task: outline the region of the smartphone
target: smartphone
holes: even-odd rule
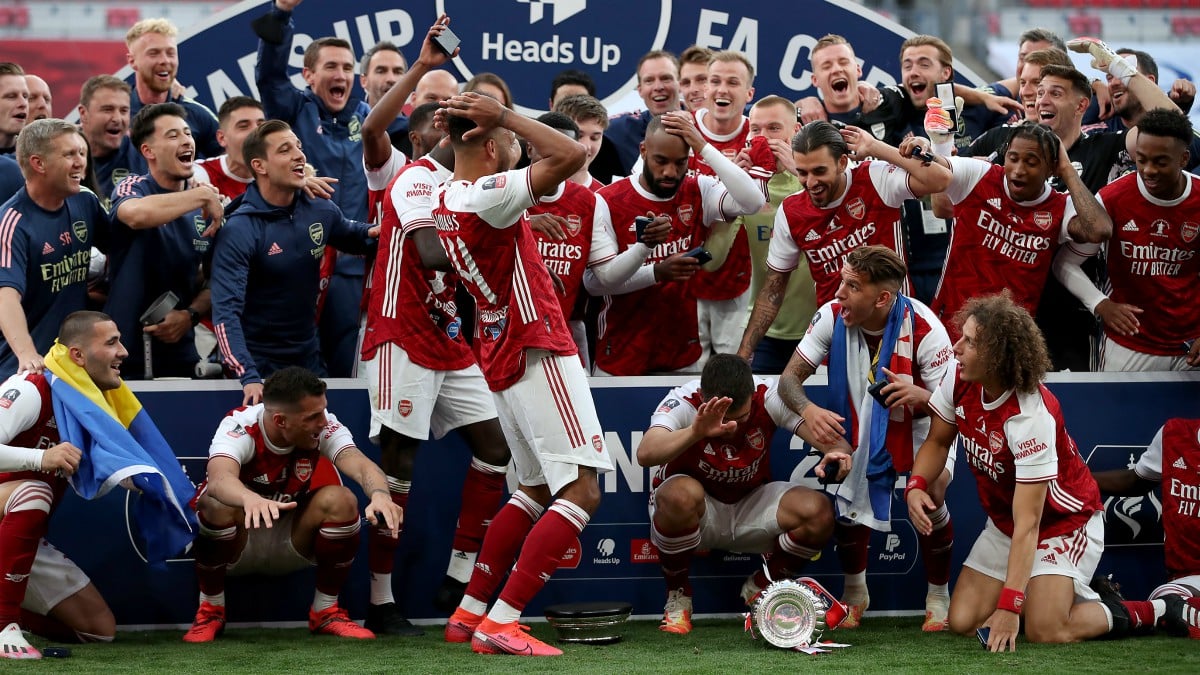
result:
[[[976,636],[986,651],[988,648],[988,642],[990,635],[990,627],[982,627],[976,630]]]
[[[637,240],[638,242],[642,242],[645,229],[653,222],[652,218],[645,216],[639,216],[635,218],[634,224]]]
[[[950,115],[951,128],[954,129],[956,134],[959,128],[960,120],[959,112],[956,107],[956,100],[953,82],[944,82],[937,84],[935,89],[936,95],[942,102],[942,108]]]
[[[888,407],[886,402],[887,396],[882,391],[890,382],[885,379],[876,382],[869,387],[867,391],[881,406]]]
[[[692,257],[696,259],[701,266],[712,260],[712,255],[702,246],[693,249],[685,253],[683,257]]]
[[[919,159],[927,163],[932,163],[936,161],[935,154],[918,146],[914,147],[910,155],[910,158]]]
[[[459,46],[461,41],[455,33],[447,26],[443,32],[439,35],[433,38],[434,43],[447,57],[452,57],[455,51]]]

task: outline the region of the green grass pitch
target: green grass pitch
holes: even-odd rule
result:
[[[739,619],[699,619],[692,634],[680,637],[659,632],[654,621],[631,621],[624,628],[624,641],[608,646],[565,645],[563,657],[539,658],[475,655],[467,645],[444,644],[439,626],[426,626],[427,634],[419,638],[384,638],[363,642],[311,636],[303,629],[230,628],[214,644],[190,645],[181,642],[182,631],[121,632],[111,645],[74,645],[72,658],[5,663],[3,672],[90,673],[344,673],[357,675],[368,673],[540,673],[594,673],[612,675],[635,673],[753,673],[828,670],[841,673],[879,672],[896,673],[993,673],[1004,671],[1099,674],[1133,672],[1200,673],[1200,641],[1160,636],[1067,645],[1036,645],[1020,642],[1016,653],[988,654],[973,637],[920,633],[920,618],[867,617],[861,630],[830,632],[826,637],[853,645],[832,653],[813,656],[771,648],[745,634]],[[554,638],[551,626],[536,622],[532,632],[545,640]]]

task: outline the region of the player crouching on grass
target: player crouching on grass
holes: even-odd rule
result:
[[[311,633],[363,639],[375,638],[374,632],[355,624],[336,602],[359,546],[360,521],[356,496],[346,487],[336,483],[317,488],[312,483],[317,463],[322,457],[356,481],[371,500],[364,512],[370,525],[383,526],[395,536],[404,514],[390,498],[384,473],[357,448],[349,431],[326,408],[326,383],[306,369],[293,366],[273,373],[264,384],[261,403],[229,412],[220,424],[211,443],[206,482],[201,485],[193,502],[200,518],[200,534],[195,543],[196,569],[200,587],[200,606],[191,629],[184,635],[184,642],[210,642],[225,628],[225,578],[227,574],[286,574],[316,563],[316,589],[308,623]]]
[[[783,481],[771,481],[770,448],[777,427],[789,430],[816,447],[803,418],[791,411],[779,397],[775,380],[755,377],[747,361],[733,354],[716,354],[707,361],[700,378],[674,389],[659,404],[637,450],[637,462],[644,467],[657,466],[650,505],[651,539],[659,549],[662,569],[667,585],[667,600],[660,630],[683,635],[691,631],[692,591],[688,570],[696,549],[718,549],[749,553],[771,553],[765,570],[756,571],[744,583],[741,596],[750,605],[769,582],[793,577],[820,551],[833,535],[834,515],[830,502],[819,492]],[[849,469],[851,448],[839,437],[835,446],[826,449],[816,473],[835,472],[840,480]]]
[[[920,449],[905,494],[912,523],[919,533],[928,533],[932,525],[928,514],[934,509],[927,485],[942,469],[955,435],[960,435],[988,522],[968,555],[950,599],[949,629],[960,634],[980,633],[990,651],[1014,650],[1023,613],[1026,637],[1032,642],[1066,643],[1104,636],[1117,638],[1146,623],[1142,615],[1147,603],[1127,603],[1088,587],[1103,551],[1103,509],[1096,483],[1067,432],[1058,400],[1041,382],[1050,364],[1044,339],[1030,315],[1005,293],[970,299],[956,316],[962,336],[953,346],[956,359],[928,403],[933,414],[930,433]],[[1164,616],[1164,629],[1187,632],[1181,611]],[[1161,618],[1150,616],[1149,626]]]

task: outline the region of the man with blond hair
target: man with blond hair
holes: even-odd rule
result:
[[[20,65],[10,62],[0,62],[0,155],[10,155],[15,152],[16,138],[27,121],[29,109],[29,91],[24,72]]]
[[[173,93],[172,88],[176,81],[179,63],[176,41],[178,29],[166,18],[148,18],[137,22],[126,32],[127,60],[136,75],[131,97],[130,115],[134,117],[144,105],[168,102],[177,103],[185,109],[187,123],[192,132],[199,158],[216,156],[225,152],[217,140],[218,120],[210,109],[181,93]]]

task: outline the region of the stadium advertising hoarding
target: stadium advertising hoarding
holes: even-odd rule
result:
[[[429,0],[401,4],[385,0],[357,0],[353,3],[307,2],[295,11],[296,32],[290,64],[297,87],[305,86],[300,73],[304,48],[315,38],[333,35],[348,40],[359,57],[378,40],[390,40],[413,60],[427,29],[442,12],[450,15],[452,28],[462,40],[460,55],[449,68],[463,81],[480,72],[495,72],[507,81],[523,114],[541,113],[548,102],[550,81],[559,71],[573,67],[588,72],[597,82],[597,95],[612,112],[624,112],[642,106],[633,92],[637,59],[652,49],[665,49],[678,53],[691,44],[742,51],[755,64],[757,95],[778,94],[791,98],[815,94],[809,69],[809,49],[824,33],[838,33],[850,39],[863,66],[864,80],[871,83],[895,83],[899,77],[899,46],[912,32],[857,4],[835,0],[782,4],[762,1],[708,0],[687,3],[668,0]],[[196,27],[181,27],[179,80],[188,86],[189,95],[216,111],[224,100],[237,95],[258,95],[254,80],[256,38],[249,24],[266,11],[267,2],[249,0],[233,5]],[[978,84],[982,81],[965,67],[957,66],[959,77]],[[127,68],[119,75],[132,78]]]
[[[563,560],[563,565],[526,613],[536,618],[544,605],[570,601],[623,600],[634,604],[634,614],[660,614],[664,593],[656,551],[649,541],[647,502],[651,471],[637,465],[633,455],[655,407],[678,378],[606,378],[592,382],[597,408],[617,470],[602,477],[603,502],[593,520]],[[104,594],[122,625],[178,625],[190,622],[198,599],[193,564],[187,553],[157,569],[148,568],[139,555],[138,534],[129,526],[127,492],[117,490],[97,502],[85,502],[70,494],[53,518],[49,539],[80,564]],[[1120,468],[1134,460],[1168,417],[1197,415],[1200,380],[1190,375],[1137,380],[1088,375],[1062,376],[1050,385],[1061,401],[1070,431],[1093,468]],[[436,618],[431,597],[444,573],[450,549],[460,491],[469,456],[465,445],[454,435],[421,448],[394,583],[410,618]],[[134,388],[195,482],[202,480],[208,443],[222,416],[242,399],[234,383],[143,383]],[[1129,597],[1140,598],[1164,579],[1161,538],[1161,500],[1153,496],[1106,500],[1109,545],[1099,571],[1115,573]],[[923,609],[925,583],[914,531],[906,520],[898,488],[891,531],[873,534],[868,571],[872,611],[915,613]],[[234,578],[228,589],[231,622],[294,622],[303,618],[312,593],[313,573],[301,572],[284,578]],[[741,610],[738,590],[745,576],[759,564],[758,557],[715,551],[697,558],[693,570],[697,613],[733,613]],[[955,574],[984,522],[969,469],[961,461],[948,498],[956,529]],[[356,381],[332,380],[328,407],[351,429],[368,454],[377,459],[379,452],[366,441],[369,416],[366,393]],[[811,471],[814,462],[791,436],[780,432],[771,447],[774,478],[817,486]],[[368,577],[365,543],[341,599],[355,617],[364,615]],[[832,545],[806,571],[837,593],[842,586]],[[822,401],[826,391],[822,383],[811,388],[814,400]]]

